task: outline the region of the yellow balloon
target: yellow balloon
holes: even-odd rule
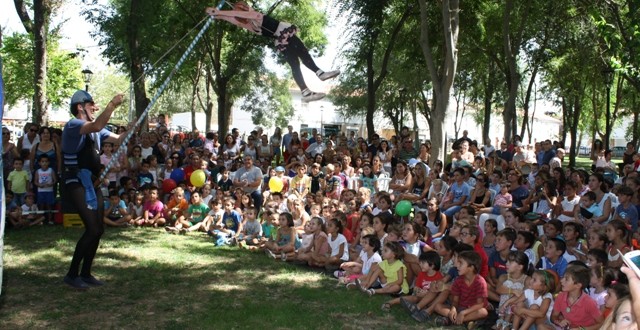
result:
[[[270,191],[275,192],[281,192],[284,186],[284,183],[281,178],[277,177],[271,177],[269,181],[269,185]]]
[[[203,170],[196,170],[191,174],[190,179],[191,184],[196,187],[201,187],[205,184],[206,180],[206,175]]]

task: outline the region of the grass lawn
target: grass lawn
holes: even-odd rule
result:
[[[67,329],[121,328],[144,329],[152,328],[171,329],[227,328],[282,329],[336,328],[343,329],[397,328],[409,329],[438,328],[431,324],[418,324],[399,306],[394,306],[392,312],[386,314],[379,309],[388,296],[368,297],[357,290],[349,291],[342,287],[337,287],[337,281],[313,270],[268,259],[263,253],[254,253],[230,247],[216,248],[205,235],[192,234],[184,236],[167,234],[161,229],[107,229],[95,260],[94,275],[108,282],[106,286],[82,292],[71,289],[61,282],[82,229],[54,226],[7,232],[5,236],[4,279],[2,294],[0,298],[0,329],[42,328]]]

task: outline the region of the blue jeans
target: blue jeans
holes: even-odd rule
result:
[[[257,190],[251,193],[251,198],[253,199],[254,205],[258,213],[261,209],[263,202],[263,197],[260,190]]]
[[[14,191],[14,199],[13,199],[17,206],[20,207],[26,202],[24,202],[26,195],[26,193],[15,193]]]
[[[463,207],[459,206],[453,206],[444,211],[444,213],[448,218],[452,218],[454,214],[458,212]]]

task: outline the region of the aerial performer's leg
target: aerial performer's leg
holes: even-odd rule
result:
[[[292,74],[302,93],[303,97],[303,101],[308,102],[321,99],[326,95],[323,93],[318,93],[310,91],[307,86],[301,73],[299,60],[301,60],[304,65],[318,76],[322,81],[336,77],[341,72],[337,70],[325,72],[316,65],[302,41],[294,34],[287,39],[288,42],[282,52],[290,66],[292,70]],[[279,50],[282,46],[278,46]]]
[[[302,93],[302,101],[309,102],[321,99],[326,95],[323,93],[316,93],[308,89],[300,70],[300,59],[303,64],[317,75],[322,81],[333,78],[340,74],[339,70],[325,72],[317,66],[303,43],[296,35],[297,31],[297,27],[288,23],[279,21],[271,17],[256,11],[245,3],[241,1],[233,5],[234,10],[221,10],[212,7],[206,9],[206,13],[218,19],[227,21],[237,26],[266,37],[270,37],[275,39],[276,48],[281,51],[292,70],[292,74]]]

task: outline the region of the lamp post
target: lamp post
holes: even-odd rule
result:
[[[323,117],[324,105],[320,106],[321,115],[320,122],[320,133],[323,137],[324,136],[323,127]]]
[[[606,67],[608,68],[602,70],[605,82],[606,88],[606,102],[605,135],[605,150],[610,150],[610,145],[611,125],[610,123],[611,119],[610,108],[610,94],[611,88],[613,81],[614,76],[614,72],[611,67]]]
[[[91,81],[93,74],[93,72],[87,68],[83,70],[82,71],[83,79],[85,83],[85,91],[87,91],[88,93],[89,88],[89,84]]]

